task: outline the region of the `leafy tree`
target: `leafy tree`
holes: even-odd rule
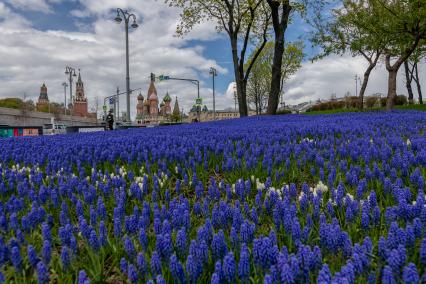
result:
[[[218,32],[225,31],[229,38],[231,46],[238,100],[240,116],[247,116],[248,114],[246,91],[247,82],[253,65],[268,40],[267,36],[270,19],[270,14],[263,0],[165,0],[169,5],[183,9],[181,16],[180,23],[177,28],[177,35],[184,35],[190,31],[198,24],[204,21],[214,21]],[[249,45],[253,43],[259,47],[251,63],[245,69],[246,55]]]
[[[265,46],[254,65],[248,81],[247,90],[247,94],[250,102],[255,104],[256,108],[256,113],[260,114],[264,109],[267,104],[268,96],[271,92],[271,82],[273,79],[273,75],[271,72],[271,66],[273,63],[275,52],[275,42],[268,42]],[[304,45],[302,41],[298,41],[293,43],[289,43],[285,46],[282,61],[280,80],[280,84],[279,94],[282,95],[285,81],[292,75],[296,73],[300,68],[304,55],[303,51]],[[251,58],[255,52],[255,50],[249,58],[248,62],[251,62]]]
[[[314,23],[316,30],[312,38],[312,42],[316,45],[322,47],[322,52],[313,59],[315,60],[320,59],[331,54],[343,55],[349,52],[354,56],[361,56],[368,62],[368,66],[364,72],[361,87],[359,93],[359,108],[363,110],[365,92],[367,87],[370,75],[372,71],[376,66],[384,50],[384,45],[382,40],[377,37],[376,33],[371,33],[365,32],[365,28],[361,23],[366,22],[370,20],[371,6],[365,5],[365,1],[348,1],[344,0],[342,6],[333,10],[331,20],[327,21],[319,14]]]
[[[371,13],[368,21],[358,23],[364,27],[365,32],[377,36],[376,40],[379,40],[384,43],[385,63],[388,74],[388,91],[386,107],[388,110],[392,109],[395,103],[397,80],[397,73],[402,64],[410,57],[417,48],[425,46],[426,42],[426,2],[423,0],[368,0],[368,5]]]
[[[283,82],[282,78],[285,74],[282,73],[282,67],[285,62],[283,60],[285,51],[285,33],[290,22],[292,12],[299,12],[303,18],[307,18],[307,15],[321,14],[325,5],[330,1],[328,0],[266,0],[271,14],[271,18],[274,35],[274,50],[272,64],[272,77],[269,97],[268,100],[268,114],[275,114],[277,109],[279,100],[283,87]],[[307,13],[308,10],[313,10],[309,13]]]

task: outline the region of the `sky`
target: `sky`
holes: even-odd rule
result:
[[[180,9],[171,8],[161,0],[0,0],[0,98],[9,97],[20,97],[36,101],[43,83],[47,85],[49,100],[64,103],[64,93],[63,82],[67,82],[67,77],[64,73],[66,65],[80,70],[89,104],[89,109],[94,109],[97,104],[100,112],[105,97],[115,94],[118,87],[121,91],[125,91],[125,40],[124,23],[116,24],[114,20],[118,6],[135,14],[139,28],[129,30],[131,89],[141,88],[142,94],[146,97],[149,84],[150,73],[168,75],[174,77],[196,79],[200,80],[200,94],[208,108],[212,110],[212,79],[209,73],[210,66],[216,68],[218,72],[216,79],[216,109],[222,109],[234,106],[234,75],[229,40],[225,34],[217,33],[212,22],[203,22],[185,37],[176,37],[175,31],[179,18]],[[306,57],[300,70],[286,82],[284,99],[287,105],[320,99],[329,99],[334,92],[339,98],[349,91],[353,95],[356,89],[355,75],[362,75],[367,66],[364,58],[355,58],[349,55],[339,56],[331,56],[313,63],[308,59],[318,51],[307,41],[309,26],[297,17],[289,26],[285,36],[288,41],[300,39],[304,40]],[[168,91],[172,98],[178,97],[179,105],[186,113],[194,103],[197,95],[197,87],[189,82],[164,81],[155,83],[161,100]],[[387,73],[382,63],[372,73],[366,94],[380,93],[385,94],[387,89]],[[406,94],[404,74],[401,69],[398,79],[398,94]],[[138,91],[131,94],[131,115],[135,116]],[[423,64],[420,69],[422,86],[426,84],[425,69]],[[121,111],[124,111],[125,101],[124,95],[120,102]]]

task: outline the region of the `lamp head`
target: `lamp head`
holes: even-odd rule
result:
[[[120,17],[119,12],[117,12],[117,16],[115,18],[116,23],[120,24],[122,22],[122,18]]]
[[[70,73],[67,67],[65,73],[67,75]]]
[[[135,18],[133,22],[131,25],[131,27],[135,29],[138,28],[138,23],[137,25]]]
[[[75,71],[74,69],[73,76],[74,77],[76,77],[77,76],[75,72]]]

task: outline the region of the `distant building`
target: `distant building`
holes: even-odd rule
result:
[[[223,110],[216,110],[216,120],[221,120],[239,118],[240,116],[239,112],[231,108]],[[200,122],[209,121],[213,121],[214,119],[214,113],[212,110],[208,110],[207,106],[204,105],[200,112],[199,117]],[[196,120],[194,119],[198,119],[197,116],[197,107],[193,106],[189,112],[188,121],[191,122]],[[256,115],[255,111],[253,110],[249,110],[249,114],[247,115],[251,116]]]
[[[157,91],[155,85],[155,79],[153,76],[151,79],[150,85],[148,89],[146,101],[144,97],[140,92],[137,98],[138,104],[137,102],[136,109],[137,112],[136,121],[139,124],[155,124],[164,121],[170,120],[172,112],[171,111],[171,104],[172,100],[168,92],[167,92],[165,96],[159,106],[159,100]]]
[[[84,85],[82,80],[81,77],[80,71],[79,69],[78,81],[77,79],[75,95],[73,100],[72,113],[72,114],[76,116],[87,117],[96,117],[96,113],[89,113],[88,110],[88,104],[84,89]]]
[[[40,94],[37,102],[36,105],[37,110],[40,111],[45,110],[49,105],[49,100],[47,92],[47,88],[45,84],[44,82],[40,89]]]

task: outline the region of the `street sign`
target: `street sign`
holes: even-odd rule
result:
[[[196,100],[196,104],[197,106],[201,106],[202,104],[202,98],[197,98]]]
[[[107,106],[105,105],[103,105],[103,110],[106,111],[107,110]]]
[[[115,98],[113,97],[109,99],[110,104],[113,105],[115,102]]]
[[[162,75],[160,75],[159,78],[160,81],[167,80],[171,79],[170,78],[170,76]]]

